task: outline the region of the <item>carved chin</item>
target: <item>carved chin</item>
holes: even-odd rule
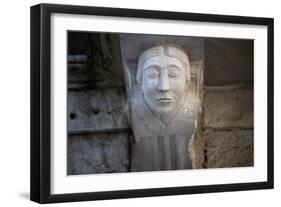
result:
[[[170,105],[172,104],[167,105],[166,103],[166,106],[163,106],[163,104],[158,104],[157,107],[153,106],[155,107],[150,107],[153,112],[158,114],[161,115],[167,115],[174,112],[175,109],[173,109],[175,108]]]
[[[168,102],[162,101],[153,101],[144,99],[145,101],[146,106],[155,114],[162,115],[166,115],[173,112],[174,110],[174,103],[170,101],[169,102],[167,101]]]

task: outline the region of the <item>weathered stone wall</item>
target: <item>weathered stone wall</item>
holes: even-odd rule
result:
[[[125,107],[127,99],[128,87],[125,83],[123,71],[122,55],[128,55],[127,64],[136,65],[135,53],[140,52],[133,49],[136,40],[145,47],[157,41],[167,41],[165,37],[150,35],[145,41],[142,35],[127,35],[121,37],[117,34],[72,32],[68,37],[68,101],[67,110],[68,114],[67,121],[68,138],[67,167],[68,175],[138,171],[139,162],[136,158],[136,152],[133,136],[125,112]],[[253,41],[247,40],[235,40],[208,38],[199,38],[169,37],[173,43],[178,44],[185,40],[182,46],[189,48],[190,62],[203,64],[202,80],[199,84],[202,84],[200,98],[202,102],[202,116],[198,117],[198,131],[189,145],[193,168],[241,167],[254,165],[253,105]],[[122,47],[126,49],[121,52]]]
[[[232,167],[253,166],[253,96],[252,89],[238,86],[234,87],[224,86],[219,88],[213,87],[205,88],[204,97],[204,129],[206,166],[207,168],[218,167]]]
[[[67,151],[68,159],[67,165],[68,170],[68,174],[74,175],[75,174],[107,173],[125,172],[129,171],[129,153],[128,151],[129,147],[127,135],[126,133],[104,133],[98,134],[92,133],[90,134],[70,135],[68,139],[68,153]]]
[[[205,41],[205,74],[204,78],[205,82],[204,86],[203,123],[203,133],[205,145],[204,147],[205,159],[205,167],[210,168],[233,167],[254,166],[254,153],[253,112],[254,107],[253,88],[253,42],[248,40],[208,39]]]
[[[72,32],[68,37],[68,96],[67,113],[68,111],[67,124],[68,137],[67,150],[67,175],[101,173],[128,172],[130,167],[130,161],[128,127],[127,120],[124,111],[124,106],[127,100],[123,78],[119,41],[118,35],[98,33],[88,33]]]

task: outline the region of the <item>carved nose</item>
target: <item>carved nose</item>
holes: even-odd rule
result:
[[[161,91],[168,91],[170,89],[169,82],[168,74],[162,73],[160,77],[158,89]]]

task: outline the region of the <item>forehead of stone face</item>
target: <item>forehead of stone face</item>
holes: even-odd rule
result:
[[[166,56],[175,58],[177,59],[186,65],[187,63],[188,65],[188,58],[186,53],[181,49],[174,46],[166,45],[164,46],[158,46],[150,48],[144,51],[141,55],[139,59],[139,63],[142,67],[145,62],[146,61],[152,57],[158,56],[162,54],[166,55]]]

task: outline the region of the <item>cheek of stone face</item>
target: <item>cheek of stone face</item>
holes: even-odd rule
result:
[[[146,79],[143,83],[142,89],[143,91],[144,97],[146,100],[146,102],[154,102],[156,100],[158,91],[157,86],[158,80],[156,79]]]
[[[173,94],[174,97],[176,101],[177,102],[183,98],[185,91],[185,79],[181,77],[177,78],[179,79],[174,79],[170,80],[170,89]]]

